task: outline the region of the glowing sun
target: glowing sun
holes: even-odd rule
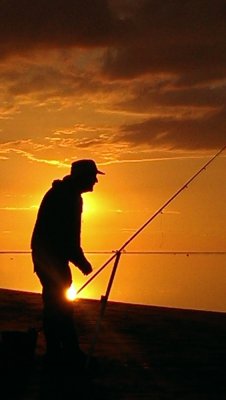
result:
[[[66,294],[66,298],[70,301],[74,301],[76,299],[77,293],[76,289],[73,283],[72,284],[70,287],[70,288],[67,289]]]

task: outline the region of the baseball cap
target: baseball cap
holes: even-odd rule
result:
[[[101,171],[99,171],[94,161],[89,159],[84,159],[73,162],[71,165],[71,176],[77,176],[93,174],[99,174],[104,175],[105,173]]]

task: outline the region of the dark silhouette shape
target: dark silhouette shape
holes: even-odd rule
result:
[[[4,398],[5,399],[18,399],[22,398],[30,381],[34,368],[35,349],[37,341],[38,333],[34,328],[32,328],[25,331],[20,331],[6,330],[1,332],[0,347],[0,360],[1,388]]]
[[[65,293],[72,283],[71,271],[69,265],[69,261],[79,268],[85,276],[92,272],[92,266],[86,258],[81,247],[80,239],[81,229],[82,199],[81,194],[85,192],[92,191],[94,186],[98,181],[96,176],[103,173],[97,169],[95,162],[92,160],[80,160],[72,163],[70,175],[65,176],[62,180],[56,180],[52,183],[52,187],[45,195],[40,206],[31,240],[32,256],[35,271],[42,285],[43,311],[43,328],[46,340],[46,364],[52,367],[61,364],[73,366],[79,372],[84,366],[86,357],[80,349],[73,317],[73,304],[66,299]]]

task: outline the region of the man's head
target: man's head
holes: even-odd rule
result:
[[[89,159],[82,159],[84,160],[79,160],[72,163],[71,168],[71,175],[70,173],[71,178],[75,180],[76,184],[78,184],[80,189],[81,193],[84,192],[93,191],[93,188],[94,184],[98,182],[96,175],[99,174],[104,175],[104,173],[98,170],[96,165],[94,161]]]

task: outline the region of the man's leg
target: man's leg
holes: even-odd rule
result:
[[[72,303],[66,299],[66,291],[70,286],[72,282],[71,272],[68,263],[63,260],[45,255],[36,254],[32,253],[34,269],[38,276],[43,288],[42,299],[43,297],[43,327],[46,340],[47,354],[51,360],[58,359],[63,357],[66,359],[77,359],[82,358],[82,353],[79,348],[78,340],[73,315],[73,303]]]
[[[61,311],[60,332],[62,348],[63,355],[65,358],[66,362],[73,364],[85,362],[83,353],[80,349],[77,334],[74,318],[74,308],[73,303],[67,300],[63,300],[61,306]]]
[[[43,325],[47,348],[47,357],[53,360],[60,359],[70,364],[81,364],[85,362],[83,353],[80,351],[75,325],[73,313],[73,304],[66,299],[65,295],[66,287],[54,288],[43,289],[44,314]]]

